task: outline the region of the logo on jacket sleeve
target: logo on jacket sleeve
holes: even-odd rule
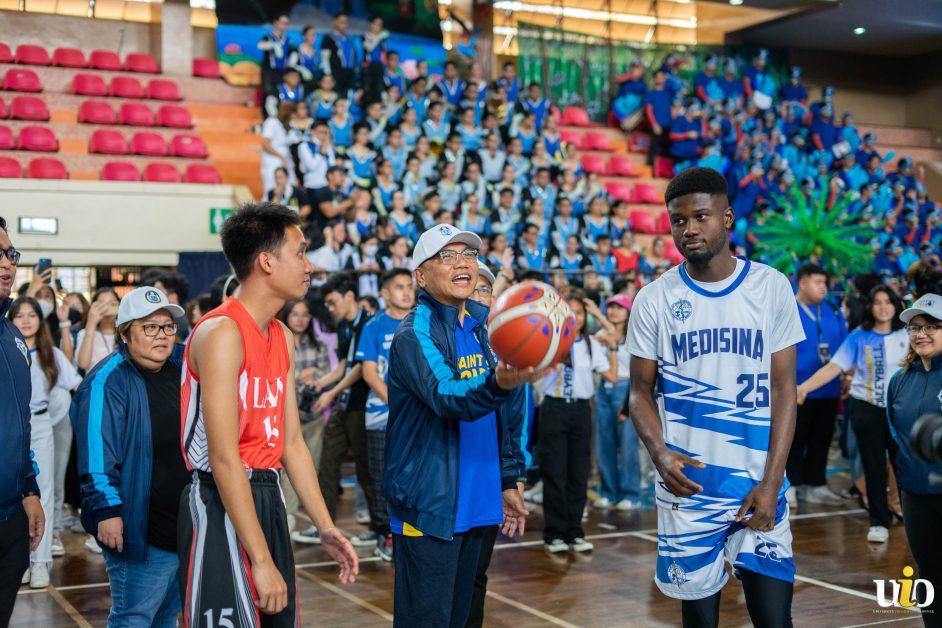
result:
[[[16,337],[14,339],[17,347],[23,356],[28,366],[30,363],[29,354],[29,350],[27,346],[20,338]]]

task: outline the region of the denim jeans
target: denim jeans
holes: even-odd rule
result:
[[[596,425],[595,441],[596,449],[596,461],[601,479],[600,494],[615,503],[624,499],[640,500],[640,464],[637,433],[631,419],[620,423],[618,416],[629,390],[629,380],[625,379],[613,384],[604,380],[599,386],[595,399]]]
[[[176,553],[148,546],[146,563],[133,563],[107,550],[103,552],[111,587],[112,607],[107,620],[107,628],[177,628],[177,615],[181,610],[178,583],[179,560]]]

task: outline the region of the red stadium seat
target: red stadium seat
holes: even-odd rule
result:
[[[130,77],[116,76],[111,79],[109,90],[111,96],[136,99],[142,99],[144,96],[144,91],[140,82],[136,78]]]
[[[665,250],[664,255],[673,265],[678,265],[686,260],[679,251],[671,238],[664,238]]]
[[[89,67],[96,69],[110,71],[119,71],[123,68],[119,57],[116,53],[110,51],[94,50],[89,57]]]
[[[74,48],[58,48],[54,50],[52,57],[52,66],[72,68],[86,68],[88,63],[82,51]]]
[[[550,107],[550,115],[555,119],[557,123],[561,123],[562,117],[559,108],[554,105]]]
[[[154,79],[149,82],[147,88],[147,98],[170,101],[177,101],[181,100],[179,89],[176,83],[170,80]]]
[[[38,76],[30,69],[9,69],[4,77],[2,87],[5,90],[31,93],[42,92],[42,86]]]
[[[117,131],[109,130],[97,130],[91,136],[89,140],[89,152],[94,153],[118,155],[124,155],[128,153],[128,147],[127,142],[123,134]]]
[[[142,179],[146,182],[177,183],[181,182],[180,174],[176,167],[170,164],[157,162],[148,164],[145,168]]]
[[[64,165],[59,160],[52,158],[38,158],[32,160],[28,166],[28,177],[35,179],[68,179],[68,173]]]
[[[9,115],[5,102],[1,99],[0,100],[0,119],[4,119],[8,117]]]
[[[0,63],[11,63],[13,59],[13,56],[9,46],[3,43],[0,43]]]
[[[607,169],[605,159],[599,155],[589,154],[582,155],[581,162],[583,167],[586,172],[600,174],[605,174]]]
[[[124,67],[125,71],[142,73],[159,74],[160,70],[155,58],[148,54],[144,53],[131,53],[126,56]]]
[[[630,188],[626,183],[614,181],[610,181],[605,183],[605,187],[610,196],[616,200],[630,202],[632,197]]]
[[[77,73],[73,77],[72,86],[71,90],[73,94],[93,96],[99,97],[107,95],[108,91],[106,84],[102,77],[92,74]]]
[[[106,181],[140,181],[141,177],[139,170],[134,164],[126,162],[108,162],[103,167],[101,173],[101,180]]]
[[[576,148],[581,148],[582,144],[582,138],[578,132],[562,129],[559,131],[560,139],[563,143],[572,144]]]
[[[185,108],[175,105],[161,105],[157,112],[156,119],[157,126],[188,129],[193,127],[193,123],[189,113]]]
[[[139,132],[134,134],[131,140],[131,152],[138,155],[155,156],[162,157],[168,154],[167,145],[162,136],[158,134],[150,132]]]
[[[639,132],[632,132],[629,137],[629,152],[649,153],[651,137],[647,134]]]
[[[7,157],[0,157],[0,178],[22,178],[22,168],[17,160]]]
[[[657,224],[659,234],[671,234],[671,228],[669,213],[665,211],[658,215],[658,222]]]
[[[216,184],[221,184],[221,176],[215,167],[211,165],[197,164],[191,164],[186,169],[184,176],[184,182],[189,183]]]
[[[10,108],[10,118],[15,119],[29,121],[37,121],[44,122],[49,120],[50,116],[49,111],[44,101],[39,98],[31,96],[18,96],[13,99]]]
[[[82,123],[101,124],[116,124],[116,115],[114,110],[108,102],[90,100],[82,103],[79,108],[78,117],[78,122]]]
[[[629,217],[632,231],[636,233],[649,234],[654,234],[658,233],[657,223],[655,218],[648,212],[640,210],[630,212]]]
[[[592,126],[587,111],[580,107],[569,106],[564,108],[562,114],[562,124],[577,126]]]
[[[126,103],[121,105],[118,114],[118,120],[120,124],[150,127],[155,125],[154,114],[148,106],[142,103]]]
[[[34,45],[22,44],[24,45],[17,46],[14,58],[15,63],[30,65],[46,66],[50,65],[51,61],[48,53],[43,47]]]
[[[0,126],[0,150],[14,150],[16,147],[16,142],[12,130],[6,126]]]
[[[595,131],[589,131],[585,133],[583,140],[583,148],[589,150],[611,151],[612,149],[608,138],[604,133]]]
[[[630,156],[617,154],[610,157],[608,164],[608,174],[613,176],[638,177],[639,175]]]
[[[675,173],[675,163],[671,158],[665,157],[656,157],[654,161],[653,176],[657,178],[672,178]]]
[[[26,150],[48,152],[58,152],[58,141],[53,131],[46,127],[28,126],[22,128],[19,135],[18,148],[22,150]]]
[[[637,203],[661,205],[663,201],[663,198],[656,188],[648,184],[638,183],[633,189],[633,202]]]
[[[180,134],[175,136],[171,139],[170,146],[171,154],[175,156],[191,158],[204,158],[209,155],[204,144],[198,136],[189,134]]]
[[[219,64],[215,59],[203,58],[193,58],[193,75],[197,77],[216,79],[220,78]]]

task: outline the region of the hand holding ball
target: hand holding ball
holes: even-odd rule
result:
[[[501,361],[517,369],[527,369],[532,366],[535,371],[541,371],[560,362],[570,352],[575,336],[575,318],[568,304],[558,292],[546,283],[535,281],[525,281],[509,289],[498,298],[489,316],[488,331],[491,344]]]

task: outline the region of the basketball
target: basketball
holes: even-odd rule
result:
[[[509,289],[498,298],[491,312],[488,329],[492,347],[503,361],[518,369],[532,367],[541,370],[558,363],[571,349],[574,338],[575,318],[565,299],[550,285],[536,281],[526,281]]]

